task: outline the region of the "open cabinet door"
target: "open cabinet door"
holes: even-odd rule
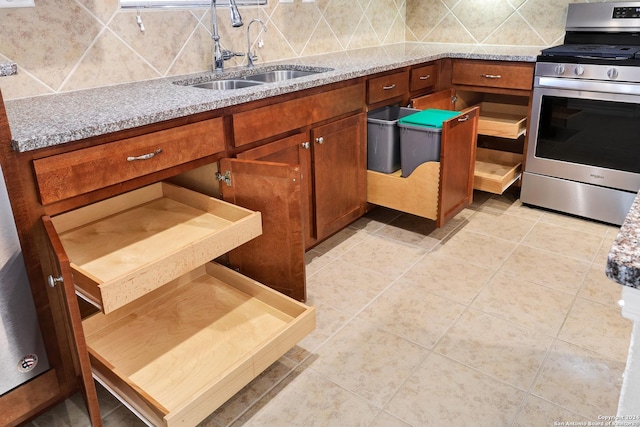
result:
[[[226,201],[248,209],[261,212],[263,234],[256,238],[229,252],[229,262],[232,268],[238,268],[240,273],[247,276],[300,301],[306,301],[306,295],[303,229],[303,206],[301,198],[301,179],[299,166],[281,163],[235,159],[220,159],[220,174],[228,177],[220,183],[222,198]]]
[[[477,132],[479,113],[479,107],[475,106],[462,112],[462,114],[443,123],[441,138],[441,147],[440,162],[441,166],[437,226],[441,227],[457,214],[472,203],[473,197],[474,174],[476,151]]]
[[[69,260],[50,217],[46,216],[42,218],[48,241],[51,263],[49,270],[49,285],[58,287],[63,292],[67,310],[68,320],[73,340],[71,344],[77,354],[82,390],[91,423],[95,427],[102,425],[96,389],[92,375],[92,371],[85,337],[83,329],[81,316]]]

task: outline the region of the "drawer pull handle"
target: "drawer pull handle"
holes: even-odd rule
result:
[[[153,152],[138,156],[133,156],[127,157],[127,161],[132,162],[130,161],[145,160],[150,159],[163,152],[163,150],[162,149],[158,149]]]
[[[383,86],[383,90],[391,90],[395,88],[396,88],[396,84],[394,84],[387,86]]]
[[[431,75],[427,75],[425,76],[421,76],[420,75],[419,80],[427,80],[431,78]]]
[[[468,116],[470,115],[466,115],[457,119],[458,122],[464,122],[468,121],[470,117]]]
[[[48,283],[49,286],[53,288],[56,287],[57,284],[62,284],[63,282],[63,278],[62,276],[58,277],[54,277],[53,275],[49,275],[47,279]]]
[[[315,142],[319,144],[324,144],[324,142],[325,142],[323,137],[319,137],[315,139]]]
[[[482,77],[489,79],[499,79],[503,76],[499,75],[485,74],[481,74],[481,78]]]

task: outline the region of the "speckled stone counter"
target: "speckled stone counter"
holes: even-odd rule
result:
[[[275,68],[284,64],[313,67],[326,67],[332,70],[310,76],[229,91],[208,90],[184,86],[189,83],[237,76],[247,70],[243,68],[227,69],[223,75],[210,72],[193,74],[37,97],[6,101],[7,114],[12,134],[12,148],[19,152],[24,152],[194,114],[310,88],[447,57],[490,60],[534,62],[541,49],[533,47],[493,47],[489,53],[487,46],[416,43],[400,43],[391,45],[313,56],[255,66],[266,70]]]
[[[633,288],[640,289],[640,193],[636,198],[622,225],[619,233],[609,252],[606,269],[606,275],[621,285],[628,286]]]

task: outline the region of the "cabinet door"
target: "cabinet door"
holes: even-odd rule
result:
[[[477,131],[479,112],[479,107],[474,107],[464,111],[462,115],[453,118],[443,123],[440,162],[441,167],[440,178],[440,188],[437,225],[441,227],[463,209],[471,204],[473,195],[474,171],[476,152]]]
[[[50,273],[50,285],[55,285],[56,290],[63,293],[66,306],[69,326],[73,342],[69,343],[76,352],[82,392],[88,411],[92,426],[97,427],[102,425],[96,390],[92,374],[91,366],[84,333],[82,325],[82,321],[69,260],[50,218],[46,216],[42,219],[48,239],[47,243],[51,264],[48,269],[44,266],[45,274]]]
[[[300,167],[301,181],[301,195],[302,207],[304,214],[303,223],[304,227],[305,249],[315,242],[314,217],[312,195],[312,188],[313,182],[311,172],[310,158],[311,159],[308,133],[300,133],[295,135],[237,154],[237,159],[250,160],[257,160],[280,163],[291,165],[296,165]]]
[[[220,159],[220,170],[223,175],[229,170],[230,176],[229,184],[224,182],[220,185],[222,197],[225,201],[262,213],[263,234],[237,248],[229,253],[229,261],[232,267],[238,268],[241,273],[285,294],[303,302],[306,298],[302,208],[300,167],[281,163],[235,159]]]
[[[313,149],[314,183],[316,209],[316,226],[318,240],[322,239],[337,231],[364,214],[366,206],[366,117],[364,113],[314,128],[311,133],[311,142]]]

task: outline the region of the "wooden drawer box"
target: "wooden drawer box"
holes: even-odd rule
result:
[[[225,145],[222,118],[216,118],[170,129],[39,159],[33,161],[41,202],[45,205],[112,185],[224,151]]]
[[[488,192],[496,194],[501,194],[511,185],[520,178],[522,166],[523,154],[481,148],[477,148],[476,157],[474,179],[474,189]]]
[[[414,91],[423,90],[432,87],[436,85],[438,76],[437,73],[438,72],[437,67],[435,64],[428,65],[415,68],[410,70],[410,91]]]
[[[156,426],[194,426],[205,418],[291,348],[315,327],[315,309],[306,306],[218,264],[208,263],[203,266],[126,308],[110,315],[98,314],[83,321],[94,376],[110,390],[117,393],[133,410]]]
[[[367,104],[371,104],[405,95],[408,91],[409,85],[407,72],[402,71],[393,74],[372,78],[367,81]]]
[[[505,104],[489,102],[483,102],[479,104],[480,108],[480,115],[478,127],[478,133],[480,134],[493,136],[512,139],[516,139],[525,134],[527,121],[528,110],[528,106],[524,105]]]
[[[71,263],[76,288],[79,294],[102,309],[104,313],[112,312],[149,292],[261,234],[261,216],[259,212],[254,212],[168,183],[158,183],[51,218]]]
[[[462,85],[479,86],[487,88],[495,88],[512,89],[532,91],[533,79],[534,64],[510,63],[491,61],[463,60],[454,60],[452,64],[452,83],[455,85]]]
[[[389,174],[367,170],[367,202],[430,219],[437,220],[438,216],[438,205],[440,174],[440,162],[428,162],[420,164],[407,178],[401,176],[402,170]]]

